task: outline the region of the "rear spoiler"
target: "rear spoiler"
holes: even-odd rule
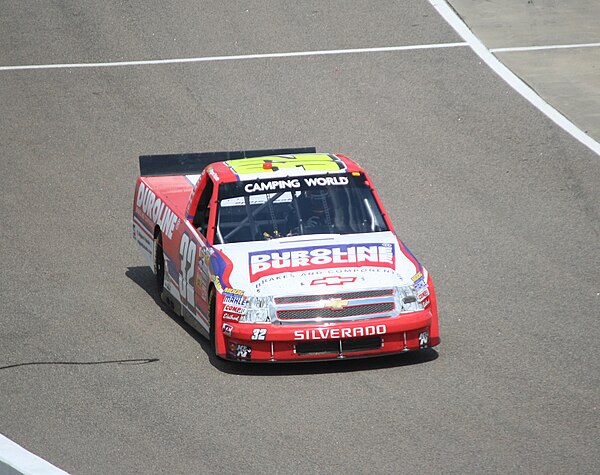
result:
[[[307,147],[303,148],[295,148],[262,150],[234,151],[194,153],[159,155],[145,155],[139,156],[140,176],[157,176],[199,174],[203,171],[205,167],[212,163],[235,159],[262,157],[262,156],[285,155],[312,153],[316,153],[316,147]]]

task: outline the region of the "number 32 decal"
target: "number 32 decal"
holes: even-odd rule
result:
[[[267,329],[257,328],[255,328],[251,337],[252,340],[265,340],[267,332]]]
[[[179,287],[181,299],[193,305],[194,301],[194,273],[195,261],[197,250],[197,246],[195,242],[191,240],[188,234],[183,234],[181,239],[179,252],[180,256],[181,268],[179,275]]]

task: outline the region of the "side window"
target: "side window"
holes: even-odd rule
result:
[[[204,236],[206,237],[207,233],[210,214],[210,201],[213,191],[213,183],[209,178],[205,187],[199,199],[198,205],[194,216],[193,223],[194,227]]]

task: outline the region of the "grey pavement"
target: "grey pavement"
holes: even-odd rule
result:
[[[600,469],[599,440],[600,168],[600,158],[556,125],[515,92],[466,47],[403,52],[134,67],[0,72],[0,255],[3,269],[0,283],[0,433],[72,474],[195,473],[597,473]],[[206,342],[158,302],[150,269],[144,267],[131,238],[131,209],[139,154],[308,145],[349,155],[369,170],[401,238],[433,274],[440,305],[442,343],[438,350],[374,360],[274,366],[239,365],[214,359]],[[459,38],[427,2],[296,2],[293,7],[268,1],[161,2],[0,2],[0,65],[115,60],[457,42]]]

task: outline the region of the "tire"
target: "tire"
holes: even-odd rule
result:
[[[216,329],[215,327],[216,323],[216,297],[214,288],[210,290],[209,297],[209,341],[212,349],[216,352],[216,343],[215,339]]]
[[[160,298],[163,298],[164,283],[165,271],[165,263],[163,250],[162,243],[162,234],[159,232],[154,244],[155,248],[154,268],[156,276],[156,287]]]

